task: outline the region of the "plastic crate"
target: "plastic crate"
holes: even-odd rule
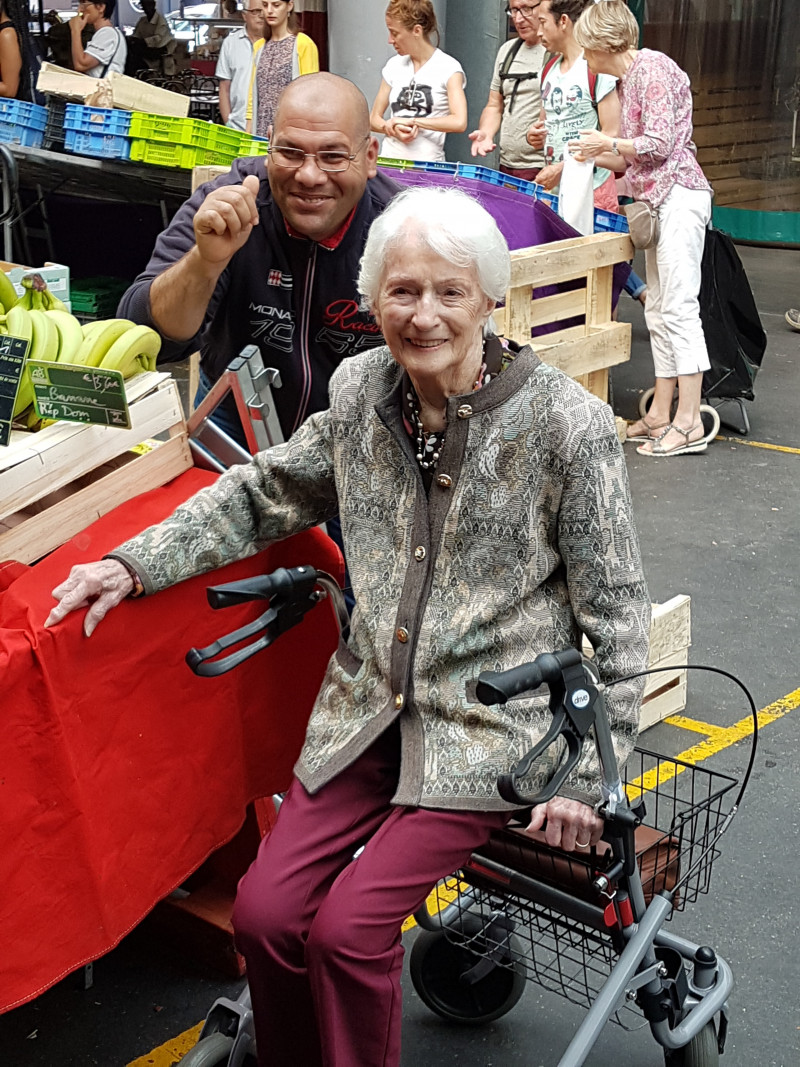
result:
[[[180,143],[174,144],[133,138],[130,142],[130,159],[161,166],[184,169],[190,169],[197,165],[207,164],[225,165],[231,163],[233,158],[229,153],[215,152],[199,146],[188,146]]]
[[[71,290],[73,313],[98,318],[114,317],[121,297],[130,285],[124,279],[102,276],[95,276],[89,278],[73,280]]]
[[[18,144],[23,146],[37,148],[41,147],[44,136],[44,126],[36,128],[0,120],[0,142]]]
[[[0,123],[18,125],[44,131],[47,121],[47,109],[42,106],[24,101],[6,98],[0,98]]]
[[[269,148],[269,143],[268,139],[247,135],[245,134],[239,148],[238,157],[247,156],[266,156]]]
[[[251,139],[250,135],[199,119],[191,118],[176,118],[139,112],[132,112],[129,133],[129,137],[155,142],[206,148],[218,152],[226,153],[228,161],[238,155],[243,139]]]
[[[117,109],[92,107],[76,104],[66,104],[64,119],[65,130],[99,134],[97,133],[127,136],[129,131],[132,113]]]
[[[64,99],[47,94],[47,121],[41,148],[52,151],[65,151],[65,139],[64,120],[67,103]]]
[[[131,144],[127,137],[119,135],[98,133],[99,134],[84,133],[73,130],[67,130],[65,134],[65,151],[81,155],[99,158],[126,159],[130,157]]]

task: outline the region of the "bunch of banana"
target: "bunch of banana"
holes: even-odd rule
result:
[[[135,324],[130,320],[122,318],[116,318],[88,323],[83,326],[83,340],[75,362],[89,366],[95,367],[100,365],[111,347],[119,338],[134,328]]]
[[[100,361],[99,366],[104,369],[118,370],[127,378],[143,370],[152,371],[156,370],[156,361],[161,345],[161,337],[155,330],[143,325],[134,325],[115,339]],[[96,343],[100,342],[101,335],[98,333]]]
[[[42,276],[37,273],[32,273],[23,276],[21,282],[24,292],[18,303],[27,310],[42,310],[46,311],[57,310],[66,313],[67,309],[65,304],[52,294]],[[0,295],[0,303],[3,299]]]
[[[9,277],[4,271],[0,270],[0,305],[2,305],[2,311],[0,314],[5,314],[18,303],[18,297],[16,291]]]
[[[23,309],[13,306],[5,316],[0,316],[0,333],[32,341],[32,327],[29,314]],[[33,403],[34,393],[28,369],[25,367],[22,374],[12,417],[16,417]]]

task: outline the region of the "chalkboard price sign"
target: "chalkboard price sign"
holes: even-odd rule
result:
[[[8,445],[10,438],[11,424],[18,391],[30,342],[25,339],[0,334],[0,446]]]
[[[129,428],[132,424],[125,391],[123,375],[119,371],[75,365],[29,360],[28,364],[35,395],[34,404],[38,415],[42,418]]]

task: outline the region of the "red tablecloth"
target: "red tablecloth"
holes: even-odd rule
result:
[[[338,576],[341,557],[332,542],[317,531],[299,535],[251,559],[175,587],[152,598],[124,603],[107,617],[90,640],[83,637],[77,614],[50,631],[42,627],[52,603],[50,591],[76,562],[93,560],[159,518],[215,476],[194,469],[167,486],[122,505],[33,568],[0,567],[0,648],[0,685],[2,689],[2,746],[0,754],[0,1012],[32,998],[72,970],[108,951],[212,852],[236,833],[251,799],[285,789],[303,737],[307,718],[336,638],[332,613],[326,604],[312,611],[299,627],[231,673],[215,679],[196,678],[183,658],[190,646],[201,647],[260,613],[264,602],[212,612],[205,599],[205,586],[307,561]]]

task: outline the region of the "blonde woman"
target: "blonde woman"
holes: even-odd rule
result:
[[[298,29],[299,25],[293,0],[262,0],[265,27],[264,39],[254,45],[253,68],[250,96],[246,116],[246,130],[267,138],[272,125],[278,98],[285,87],[298,76],[319,72],[319,59],[317,46],[312,39]]]
[[[622,0],[609,0],[588,6],[575,25],[575,37],[592,72],[617,77],[621,109],[618,139],[597,130],[584,130],[570,145],[589,158],[616,152],[627,162],[627,175],[634,199],[648,203],[658,213],[659,235],[656,244],[646,250],[647,297],[644,311],[654,360],[655,391],[649,412],[628,429],[628,439],[642,442],[637,449],[642,456],[673,457],[705,451],[709,441],[700,414],[703,374],[710,366],[698,303],[706,228],[711,217],[712,189],[696,159],[692,135],[692,99],[689,78],[665,53],[637,48],[639,31],[636,19]],[[677,409],[672,416],[671,407],[676,383],[678,391]]]
[[[385,135],[380,155],[387,158],[439,161],[444,160],[444,141],[447,132],[463,132],[467,125],[466,78],[459,62],[438,48],[439,31],[431,0],[391,0],[385,17],[390,43],[397,53],[383,68],[381,85],[370,114],[371,130]]]

